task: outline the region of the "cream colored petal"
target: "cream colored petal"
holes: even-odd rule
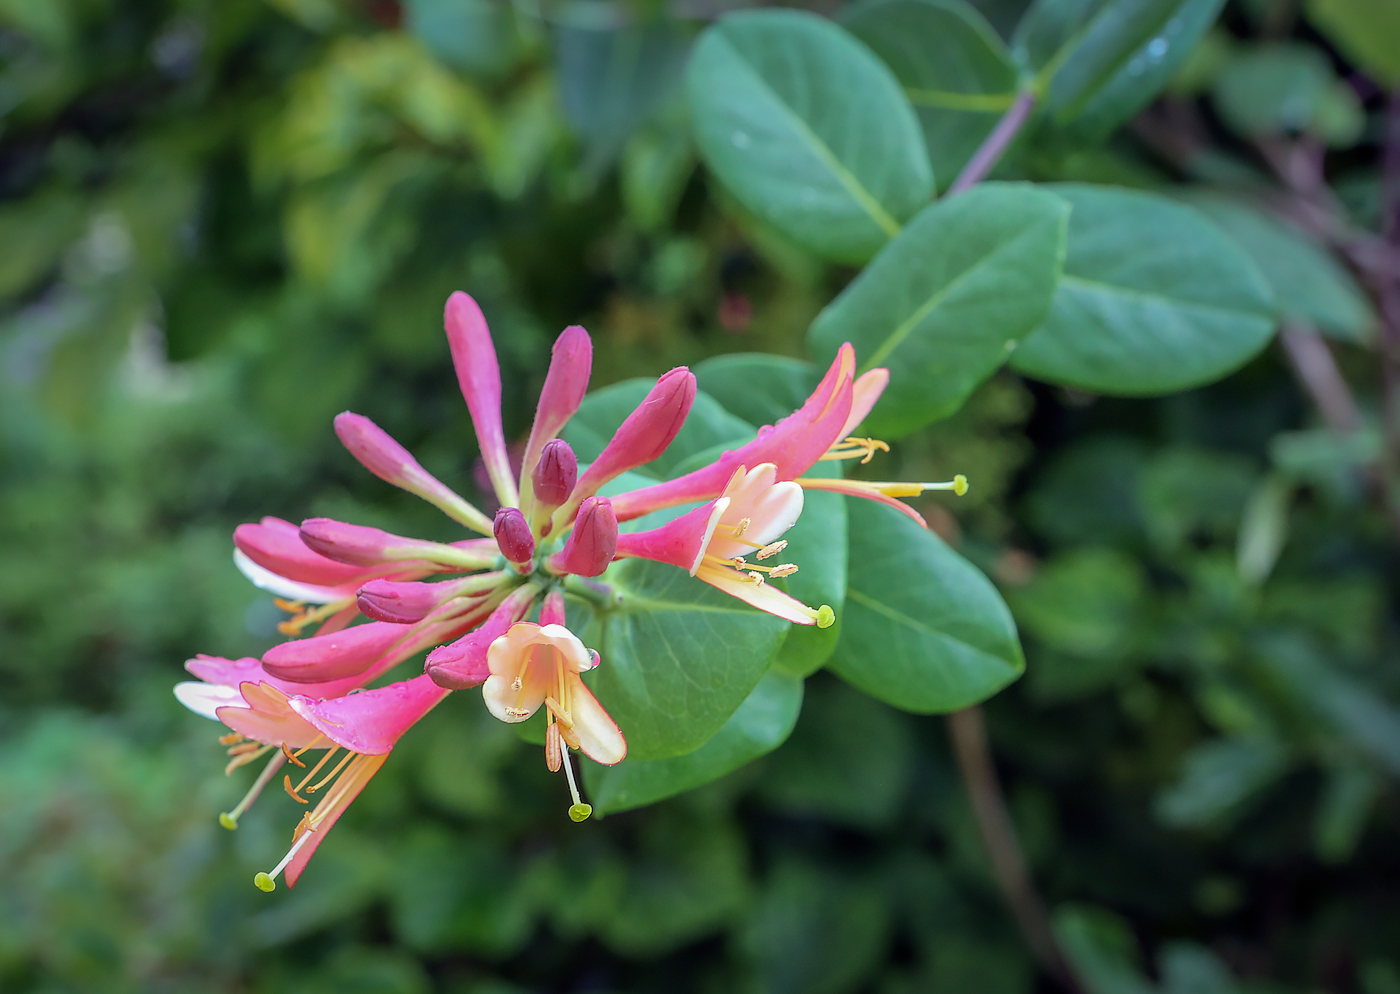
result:
[[[491,714],[500,720],[509,723],[525,721],[535,713],[543,703],[549,689],[548,680],[538,677],[531,679],[534,668],[528,668],[521,674],[521,686],[516,690],[514,678],[492,674],[482,685],[483,700]]]
[[[549,646],[552,650],[560,653],[564,658],[566,669],[576,673],[584,671],[592,667],[592,659],[588,650],[573,632],[562,625],[546,625],[539,629],[538,642]]]
[[[814,612],[801,602],[768,584],[757,584],[744,575],[727,568],[707,564],[698,572],[697,577],[728,594],[766,612],[799,624],[815,624]]]
[[[571,700],[570,717],[573,723],[573,731],[578,740],[580,750],[591,759],[605,765],[615,765],[625,758],[627,751],[627,743],[620,729],[577,674],[569,673],[565,678],[570,687],[569,694]]]
[[[240,692],[234,687],[212,684],[201,681],[185,681],[176,684],[174,688],[175,696],[185,707],[197,714],[215,721],[219,720],[217,710],[222,707],[247,707]]]

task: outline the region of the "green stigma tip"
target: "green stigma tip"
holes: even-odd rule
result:
[[[226,812],[221,812],[218,817],[219,824],[224,828],[230,831],[236,830],[237,826],[237,820]]]
[[[255,886],[259,889],[265,892],[272,892],[276,886],[275,882],[269,874],[265,872],[260,872],[255,875],[254,880]]]
[[[586,820],[591,816],[592,808],[589,804],[580,802],[572,805],[568,811],[569,816],[575,823],[580,823]]]
[[[953,489],[955,494],[959,496],[965,495],[968,490],[968,482],[966,476],[957,473],[954,478],[954,485]]]
[[[831,627],[834,623],[835,619],[835,615],[833,609],[828,605],[824,604],[818,609],[816,623],[819,628],[823,629]]]

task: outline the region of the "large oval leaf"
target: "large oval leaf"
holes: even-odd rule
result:
[[[803,697],[803,679],[774,669],[764,677],[714,737],[693,752],[665,759],[645,761],[631,757],[613,768],[590,762],[582,763],[590,802],[598,813],[607,814],[644,806],[709,783],[777,748],[786,740],[796,723]]]
[[[597,610],[595,627],[590,627],[584,642],[599,649],[602,661],[589,683],[628,738],[630,757],[637,760],[660,759],[692,751],[714,736],[768,671],[790,623],[753,609],[672,566],[632,559],[613,566],[603,578],[619,592],[620,604]]]
[[[930,532],[893,509],[867,501],[853,500],[849,502],[850,558],[842,634],[828,667],[857,688],[898,708],[917,713],[946,713],[978,703],[1018,678],[1025,666],[1011,613],[989,579]]]
[[[1168,81],[1218,15],[1224,0],[1037,0],[1018,24],[1012,44],[1016,58],[1035,73],[1052,121],[1072,127],[1081,136],[1096,141],[1141,109]]]
[[[1284,320],[1300,320],[1316,325],[1321,332],[1343,341],[1366,342],[1372,338],[1378,320],[1366,296],[1348,272],[1331,255],[1296,228],[1223,195],[1195,194],[1186,199],[1223,230],[1252,260],[1269,283],[1275,297],[1278,313]]]
[[[817,254],[839,261],[863,262],[899,231],[900,224],[930,198],[934,183],[917,121],[891,72],[859,42],[833,23],[804,11],[776,10],[731,14],[707,30],[695,47],[687,78],[688,100],[700,152],[708,165],[744,206]]]
[[[1274,329],[1272,293],[1256,267],[1223,233],[1194,210],[1153,194],[1097,187],[1066,185],[1052,188],[1073,204],[1065,269],[1049,316],[1012,355],[1011,366],[1032,377],[1098,392],[1120,395],[1150,395],[1183,389],[1218,379],[1251,358],[1268,343]]]
[[[950,183],[1015,100],[1019,73],[1004,43],[976,10],[959,0],[870,0],[852,7],[842,18],[843,24],[885,61],[902,85],[920,120],[933,170],[942,187]]]
[[[868,431],[894,438],[955,411],[976,386],[1002,364],[1011,348],[1044,319],[1054,294],[1064,252],[1068,204],[1059,197],[1026,184],[985,184],[926,208],[817,318],[808,333],[810,349],[819,357],[831,357],[844,340],[854,343],[862,368],[889,366],[890,385],[867,421]]]

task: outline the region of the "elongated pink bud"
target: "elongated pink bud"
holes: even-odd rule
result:
[[[440,564],[461,569],[481,569],[493,564],[491,556],[454,546],[402,537],[371,527],[354,525],[323,518],[304,520],[300,529],[301,540],[311,550],[334,561],[361,566],[372,566],[403,561],[419,561]]]
[[[694,575],[698,569],[719,523],[730,503],[728,498],[722,497],[694,509],[655,529],[647,531],[631,532],[620,535],[615,555],[616,558],[632,557],[649,559],[678,566]]]
[[[337,416],[334,423],[337,436],[356,459],[379,478],[418,496],[437,507],[459,522],[485,534],[490,534],[490,521],[485,515],[425,470],[404,447],[366,417],[347,411]]]
[[[577,458],[571,446],[563,439],[553,439],[544,446],[540,457],[531,475],[534,496],[538,506],[549,509],[562,505],[567,501],[577,483],[578,467]]]
[[[618,543],[618,525],[609,498],[594,496],[583,501],[579,507],[574,527],[563,549],[549,560],[551,567],[557,571],[585,576],[597,576],[604,572],[613,559]]]
[[[396,582],[381,579],[371,581],[363,586],[357,594],[357,604],[362,613],[373,620],[401,625],[411,624],[423,619],[453,595],[456,585],[450,581],[438,583],[412,582]]]
[[[520,565],[528,564],[534,556],[535,544],[530,527],[523,514],[518,508],[500,508],[496,515],[494,525],[494,532],[498,547],[509,563]]]
[[[358,674],[368,669],[396,644],[410,634],[410,630],[401,625],[380,622],[370,622],[330,634],[286,642],[272,648],[262,658],[263,668],[273,676],[298,683],[324,682]]]
[[[580,405],[585,395],[591,373],[592,347],[588,334],[581,326],[569,326],[558,338],[553,347],[550,366],[539,398],[535,418],[522,463],[522,484],[524,475],[532,473],[546,444],[556,436]]]
[[[558,625],[562,626],[566,624],[566,615],[564,597],[557,589],[547,594],[541,605],[538,623],[541,627],[551,625]]]
[[[539,589],[533,584],[526,584],[515,591],[497,607],[480,627],[451,643],[434,648],[425,659],[425,673],[440,687],[456,690],[479,686],[490,674],[487,658],[487,651],[491,643],[501,636],[516,622],[524,617]]]
[[[681,429],[693,403],[697,390],[696,379],[687,367],[677,367],[661,377],[639,406],[625,419],[608,444],[578,482],[570,501],[556,517],[556,525],[567,521],[571,507],[597,491],[605,483],[624,472],[652,461],[663,453]]]
[[[477,303],[466,293],[458,291],[449,296],[445,309],[444,322],[454,365],[462,392],[471,416],[480,447],[481,455],[499,502],[503,506],[516,506],[520,502],[506,449],[501,420],[501,383],[498,361],[486,321]]]
[[[297,526],[277,518],[265,517],[259,524],[244,524],[236,527],[233,538],[235,546],[256,564],[282,577],[301,583],[332,587],[361,582],[375,571],[329,559],[308,548],[300,539]]]

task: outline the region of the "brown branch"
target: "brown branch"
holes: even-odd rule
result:
[[[1280,340],[1296,378],[1310,396],[1327,426],[1334,431],[1341,433],[1351,433],[1361,426],[1361,414],[1349,386],[1343,377],[1328,345],[1314,329],[1298,323],[1294,323],[1281,328]]]
[[[1067,990],[1079,994],[1083,989],[1061,949],[1045,909],[1034,887],[1007,809],[991,756],[981,707],[975,706],[948,715],[950,736],[961,771],[967,785],[974,813],[991,861],[995,877],[1026,943],[1045,970]]]

